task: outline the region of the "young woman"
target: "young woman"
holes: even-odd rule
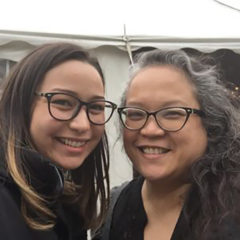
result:
[[[235,240],[240,239],[239,207],[240,173],[240,113],[228,92],[219,81],[219,77],[214,66],[207,65],[201,60],[190,57],[181,51],[165,51],[156,50],[142,54],[138,59],[132,70],[131,80],[123,97],[121,106],[118,110],[123,127],[123,139],[126,152],[132,162],[134,167],[141,177],[130,182],[121,192],[103,230],[103,239],[120,240],[170,240],[222,240]]]
[[[97,227],[101,223],[108,205],[109,180],[108,173],[108,147],[107,140],[104,130],[104,125],[111,117],[116,105],[104,99],[104,78],[99,64],[78,46],[67,43],[56,43],[42,46],[36,49],[16,65],[6,81],[0,104],[0,128],[1,150],[0,160],[1,164],[0,173],[0,233],[1,239],[13,240],[18,239],[62,239],[66,240],[81,239],[87,239],[86,229]],[[100,204],[97,209],[98,199]]]

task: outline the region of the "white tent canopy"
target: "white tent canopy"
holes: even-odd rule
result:
[[[152,47],[164,49],[175,49],[188,47],[197,49],[201,51],[208,52],[216,50],[220,48],[227,48],[240,53],[240,38],[190,38],[151,36],[132,36],[128,35],[116,36],[101,36],[62,34],[47,33],[27,32],[3,30],[0,30],[0,49],[1,57],[4,56],[10,60],[18,60],[22,58],[28,51],[42,44],[51,42],[62,41],[68,41],[80,45],[86,49],[93,49],[102,46],[108,46],[115,47],[122,50],[127,51],[128,47],[132,51],[142,47]]]
[[[40,1],[22,0],[9,0],[1,3],[0,26],[0,47],[1,55],[8,50],[8,58],[12,57],[16,59],[21,57],[20,45],[23,53],[43,43],[55,41],[71,41],[80,45],[88,49],[93,49],[102,46],[113,46],[126,51],[128,46],[133,50],[143,47],[149,46],[159,48],[179,48],[188,47],[195,48],[201,51],[212,51],[221,48],[228,48],[240,53],[240,29],[238,25],[240,22],[240,11],[236,10],[239,6],[239,0],[150,0],[130,0],[132,1],[124,0],[90,0],[86,1],[72,0],[44,0]],[[230,7],[224,5],[228,3]]]
[[[107,98],[118,103],[122,91],[128,76],[128,69],[132,51],[142,47],[152,47],[164,49],[193,48],[205,52],[210,52],[222,48],[228,48],[240,54],[240,12],[233,8],[220,4],[215,0],[154,0],[142,1],[114,0],[89,1],[69,0],[43,0],[38,2],[30,0],[9,0],[1,3],[0,26],[0,59],[18,61],[34,48],[44,43],[60,41],[68,41],[79,45],[88,50],[97,57],[103,69],[106,80],[106,86]],[[115,143],[119,131],[114,131],[115,120],[108,125],[110,130],[109,135],[111,146],[111,182],[113,186],[131,178],[131,166],[122,150],[119,142]],[[220,0],[224,2],[234,4],[234,0]]]
[[[76,0],[43,0],[39,1],[25,0],[9,0],[1,2],[0,29],[25,31],[32,32],[41,32],[71,34],[82,35],[103,36],[119,36],[123,35],[123,24],[127,24],[127,34],[133,36],[140,35],[185,38],[239,38],[238,24],[240,19],[240,12],[217,2],[221,1],[240,8],[239,0],[147,0],[99,0],[90,0],[86,1]]]

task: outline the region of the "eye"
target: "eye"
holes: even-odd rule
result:
[[[70,101],[58,99],[59,100],[51,101],[51,105],[52,104],[63,106],[71,106],[72,105]]]
[[[53,96],[50,103],[52,107],[54,107],[64,109],[70,109],[76,106],[77,102],[73,97],[66,95],[57,94]]]
[[[94,102],[96,103],[92,103],[88,105],[89,112],[92,113],[99,113],[104,112],[105,108],[105,103],[103,102]]]
[[[146,116],[145,112],[141,111],[142,110],[132,109],[126,109],[122,112],[125,116],[125,118],[128,118],[130,120],[142,120]]]
[[[181,118],[186,116],[186,111],[184,109],[178,108],[173,108],[169,109],[165,109],[158,112],[158,117],[160,117],[168,119],[176,119]]]

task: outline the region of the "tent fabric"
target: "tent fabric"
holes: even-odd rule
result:
[[[60,34],[38,33],[28,32],[8,31],[0,30],[0,57],[10,60],[17,61],[19,60],[29,52],[33,49],[38,46],[46,43],[57,42],[69,42],[80,45],[85,49],[93,49],[102,46],[115,46],[119,48],[124,49],[125,47],[125,43],[122,39],[122,37],[112,36],[96,36],[74,35]]]
[[[130,54],[129,50],[134,51],[143,47],[151,47],[165,49],[176,49],[188,47],[189,48],[194,48],[200,51],[209,52],[222,48],[230,49],[240,54],[240,38],[188,38],[170,37],[148,36],[130,36],[126,35],[120,36],[99,36],[81,35],[59,34],[26,32],[14,31],[0,30],[0,54],[1,58],[10,59],[8,60],[18,61],[30,51],[41,44],[52,42],[67,41],[77,44],[88,50],[100,47],[101,46],[111,46],[129,52],[129,58]]]

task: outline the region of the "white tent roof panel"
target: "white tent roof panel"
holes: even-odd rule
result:
[[[69,34],[100,36],[119,36],[123,35],[123,25],[127,24],[127,35],[134,35],[163,36],[169,38],[240,38],[240,31],[237,26],[240,21],[240,12],[231,8],[218,3],[217,0],[139,0],[100,0],[90,0],[86,1],[72,0],[43,0],[39,1],[25,0],[10,0],[1,2],[0,29],[7,30]],[[239,0],[218,0],[231,3],[235,1],[235,5],[239,6]]]

